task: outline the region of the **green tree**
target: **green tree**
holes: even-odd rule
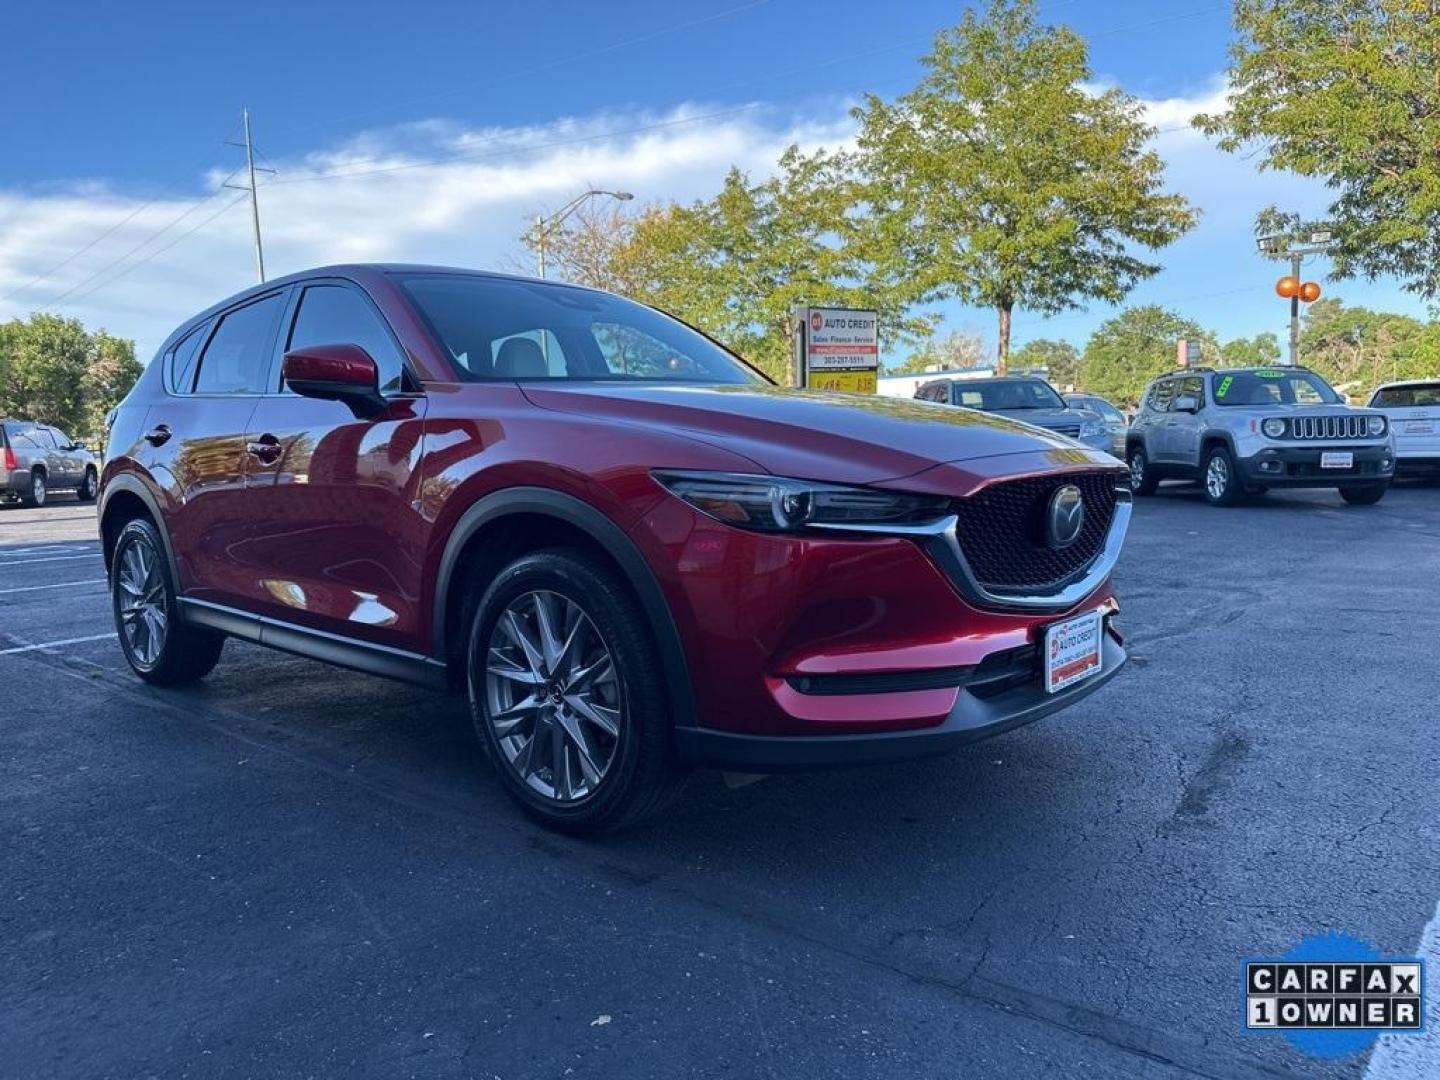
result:
[[[1048,370],[1049,381],[1058,388],[1080,385],[1080,354],[1078,349],[1069,342],[1045,339],[1033,339],[1011,355],[1009,365],[1018,370],[1043,368]]]
[[[13,320],[0,327],[0,413],[53,423],[73,435],[96,435],[102,430],[104,416],[131,388],[143,368],[135,359],[133,342],[116,338],[102,330],[90,335],[78,320],[37,313],[26,320]]]
[[[968,11],[958,26],[942,31],[922,62],[926,70],[917,87],[890,103],[870,94],[855,114],[861,123],[859,154],[871,209],[866,241],[879,271],[907,289],[916,302],[950,298],[997,312],[999,364],[1008,359],[1012,311],[1018,306],[1050,314],[1096,299],[1117,302],[1160,268],[1136,256],[1137,249],[1159,249],[1190,229],[1197,215],[1181,195],[1162,193],[1163,160],[1146,145],[1153,134],[1138,100],[1116,88],[1095,92],[1084,39],[1067,28],[1038,25],[1033,0],[991,0],[983,17]]]
[[[1338,388],[1348,393],[1366,394],[1382,381],[1435,375],[1435,348],[1440,328],[1401,314],[1378,312],[1362,307],[1347,307],[1339,298],[1326,298],[1311,304],[1304,318],[1300,350],[1302,362],[1321,373]]]
[[[792,311],[806,305],[878,308],[882,349],[927,331],[931,320],[908,315],[900,291],[870,280],[870,269],[855,241],[857,188],[844,157],[821,151],[806,155],[793,145],[783,153],[772,176],[756,184],[737,168],[729,172],[718,195],[708,201],[652,209],[636,219],[632,230],[612,256],[630,275],[632,295],[701,327],[782,383],[790,379]]]
[[[1251,338],[1235,338],[1219,347],[1220,359],[1226,366],[1237,367],[1263,366],[1276,363],[1281,359],[1281,351],[1277,335],[1270,332],[1263,332]]]
[[[982,335],[969,330],[952,330],[943,337],[926,340],[901,363],[887,366],[886,374],[922,374],[928,370],[958,370],[982,366],[994,355]]]
[[[1195,118],[1195,124],[1228,151],[1257,151],[1261,167],[1322,179],[1336,194],[1325,225],[1333,234],[1334,278],[1398,274],[1410,289],[1433,301],[1440,293],[1440,78],[1440,8],[1431,0],[1366,0],[1362,2],[1323,2],[1319,0],[1236,0],[1229,80],[1232,89],[1225,112]],[[1272,205],[1257,223],[1262,230],[1299,229],[1307,223]]]
[[[1147,305],[1126,309],[1100,326],[1088,341],[1081,360],[1081,381],[1086,390],[1118,404],[1134,405],[1138,402],[1145,386],[1151,379],[1175,368],[1177,341],[1181,339],[1201,341],[1203,362],[1212,363],[1218,358],[1218,349],[1213,336],[1194,321],[1157,305]]]

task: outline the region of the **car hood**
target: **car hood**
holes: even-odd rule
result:
[[[942,463],[1040,451],[1075,451],[1076,443],[1004,417],[952,406],[896,398],[806,391],[766,386],[727,386],[529,382],[521,385],[529,401],[543,408],[654,427],[703,441],[744,456],[771,473],[847,483],[873,483],[908,476]]]

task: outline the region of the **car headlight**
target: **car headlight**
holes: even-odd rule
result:
[[[1368,419],[1368,431],[1370,435],[1375,436],[1381,435],[1385,432],[1387,424],[1385,417],[1378,415],[1371,415]]]
[[[1095,419],[1093,420],[1087,420],[1083,422],[1080,431],[1080,438],[1103,436],[1106,432],[1103,421]]]
[[[806,529],[880,531],[886,528],[933,524],[945,518],[948,501],[944,496],[920,495],[859,487],[834,485],[774,476],[709,472],[655,471],[652,476],[670,492],[711,517],[730,525],[765,532],[793,532]]]
[[[1266,418],[1262,424],[1262,431],[1267,437],[1280,439],[1285,433],[1285,423],[1283,419],[1277,418]]]

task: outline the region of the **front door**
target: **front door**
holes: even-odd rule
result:
[[[427,399],[404,390],[403,353],[382,316],[364,293],[351,284],[330,280],[304,285],[280,336],[270,395],[263,398],[250,422],[250,441],[259,451],[248,476],[246,498],[252,534],[244,556],[261,615],[376,643],[404,646],[429,632],[420,610],[425,524],[418,512],[422,424]],[[290,349],[319,344],[361,345],[378,363],[381,388],[391,403],[377,415],[359,418],[344,403],[300,397],[281,385],[279,356]]]

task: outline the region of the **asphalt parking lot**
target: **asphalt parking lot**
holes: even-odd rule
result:
[[[1277,1035],[1242,1033],[1239,963],[1330,927],[1355,933],[1386,953],[1413,955],[1438,898],[1440,487],[1400,486],[1375,508],[1347,508],[1332,491],[1276,494],[1247,507],[1217,511],[1184,487],[1141,501],[1118,577],[1132,662],[1112,685],[1074,709],[947,758],[844,773],[779,777],[735,790],[703,773],[661,822],[596,843],[557,838],[521,819],[487,773],[461,701],[232,642],[212,677],[186,691],[154,691],[128,675],[113,638],[92,509],[62,498],[43,510],[0,509],[0,1061],[5,1076],[908,1076],[1365,1076],[1367,1059],[1310,1060]],[[1435,1058],[1375,1061],[1370,1075],[1422,1075]]]

